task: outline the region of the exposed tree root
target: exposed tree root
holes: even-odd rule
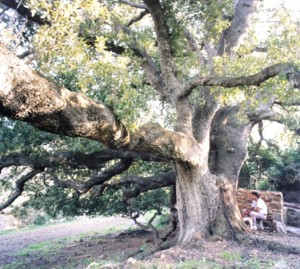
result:
[[[290,245],[285,244],[280,242],[275,242],[264,238],[256,237],[252,236],[250,239],[251,241],[251,245],[255,245],[257,247],[261,247],[266,248],[272,251],[275,251],[283,253],[299,255],[300,253],[300,246]]]

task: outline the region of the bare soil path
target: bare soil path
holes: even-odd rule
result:
[[[62,223],[43,227],[32,230],[27,230],[5,235],[0,235],[0,269],[2,265],[9,264],[16,260],[15,253],[25,247],[35,244],[52,240],[75,236],[77,235],[89,233],[99,233],[108,232],[110,228],[115,230],[128,227],[133,224],[131,220],[119,217],[113,217],[103,218],[99,217],[90,219],[87,218],[78,220],[76,222]]]
[[[153,239],[151,233],[128,228],[136,228],[131,220],[118,217],[111,217],[107,218],[82,219],[68,223],[63,223],[39,228],[32,230],[27,230],[5,235],[0,235],[0,269],[63,269],[110,268],[118,269],[147,268],[171,269],[194,268],[248,268],[254,269],[258,268],[269,269],[279,268],[300,269],[300,236],[257,231],[254,236],[262,241],[267,240],[268,244],[249,245],[218,239],[210,241],[201,240],[195,241],[195,245],[188,248],[178,247],[172,247],[164,251],[157,252],[143,260],[139,260],[137,256],[128,259],[132,254],[142,249],[147,250],[153,246]],[[21,256],[16,255],[17,251],[22,251],[26,248],[25,255]],[[40,243],[45,243],[45,248],[34,248]],[[101,265],[111,263],[111,266],[101,267]],[[33,251],[28,251],[28,247],[32,247]],[[88,266],[96,263],[96,267]],[[48,245],[53,242],[53,247]]]

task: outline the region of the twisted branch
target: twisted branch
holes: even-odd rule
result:
[[[15,184],[16,186],[15,190],[8,198],[3,204],[0,204],[0,211],[4,210],[6,208],[10,205],[20,196],[21,196],[24,190],[25,184],[36,175],[42,172],[44,170],[40,169],[35,169],[31,171],[17,180]]]

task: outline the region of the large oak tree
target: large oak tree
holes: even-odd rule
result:
[[[260,0],[220,1],[163,1],[155,0],[131,1],[41,1],[33,5],[4,0],[0,2],[35,23],[36,39],[33,48],[31,63],[38,68],[38,72],[7,50],[3,44],[0,48],[0,111],[3,116],[27,122],[42,130],[67,136],[82,137],[97,141],[108,149],[87,154],[60,154],[43,158],[7,156],[1,160],[1,168],[16,165],[28,166],[33,169],[17,181],[16,190],[0,208],[5,208],[21,194],[27,181],[36,175],[47,172],[47,168],[63,165],[71,167],[83,166],[93,169],[101,167],[109,160],[116,160],[114,165],[80,183],[70,180],[65,181],[55,178],[56,184],[63,188],[71,188],[82,194],[92,191],[100,196],[106,188],[134,184],[136,188],[122,191],[125,198],[135,197],[141,192],[176,184],[176,205],[179,227],[178,244],[185,244],[196,238],[218,236],[235,239],[247,231],[238,210],[235,193],[240,170],[247,156],[247,144],[249,135],[254,124],[274,116],[273,106],[280,96],[291,97],[297,92],[297,51],[292,50],[299,40],[293,30],[282,27],[282,34],[288,31],[291,42],[280,43],[282,35],[273,36],[260,48],[250,31]],[[148,98],[153,89],[157,98],[153,105],[161,102],[168,107],[167,112],[175,116],[172,127],[153,121],[138,120],[138,113],[146,119],[146,113],[134,101],[136,91]],[[146,178],[128,175],[114,181],[113,177],[127,170],[137,158],[147,161],[158,161],[171,163],[173,169]],[[54,81],[62,69],[71,69],[77,75],[77,85],[85,94],[71,91]],[[126,109],[129,102],[132,110],[136,106],[136,114],[130,118],[122,109]],[[124,99],[124,91],[133,98]]]

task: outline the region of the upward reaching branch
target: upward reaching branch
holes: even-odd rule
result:
[[[233,49],[239,46],[242,40],[246,36],[250,21],[257,8],[258,2],[261,0],[238,0],[235,9],[235,13],[231,23],[230,27],[225,30],[222,35],[219,43],[218,54],[219,55],[227,54],[230,55],[234,53]]]
[[[36,175],[42,172],[43,171],[39,169],[35,169],[29,172],[25,175],[18,179],[15,184],[16,185],[16,189],[8,198],[3,204],[0,204],[0,211],[1,211],[6,208],[11,204],[23,193],[24,187],[27,181],[34,177]]]
[[[144,1],[148,8],[153,20],[158,43],[158,49],[161,63],[161,67],[163,75],[170,90],[174,90],[178,88],[178,84],[175,73],[175,69],[173,65],[172,58],[172,54],[171,41],[169,35],[168,29],[163,10],[158,0],[144,0]]]

